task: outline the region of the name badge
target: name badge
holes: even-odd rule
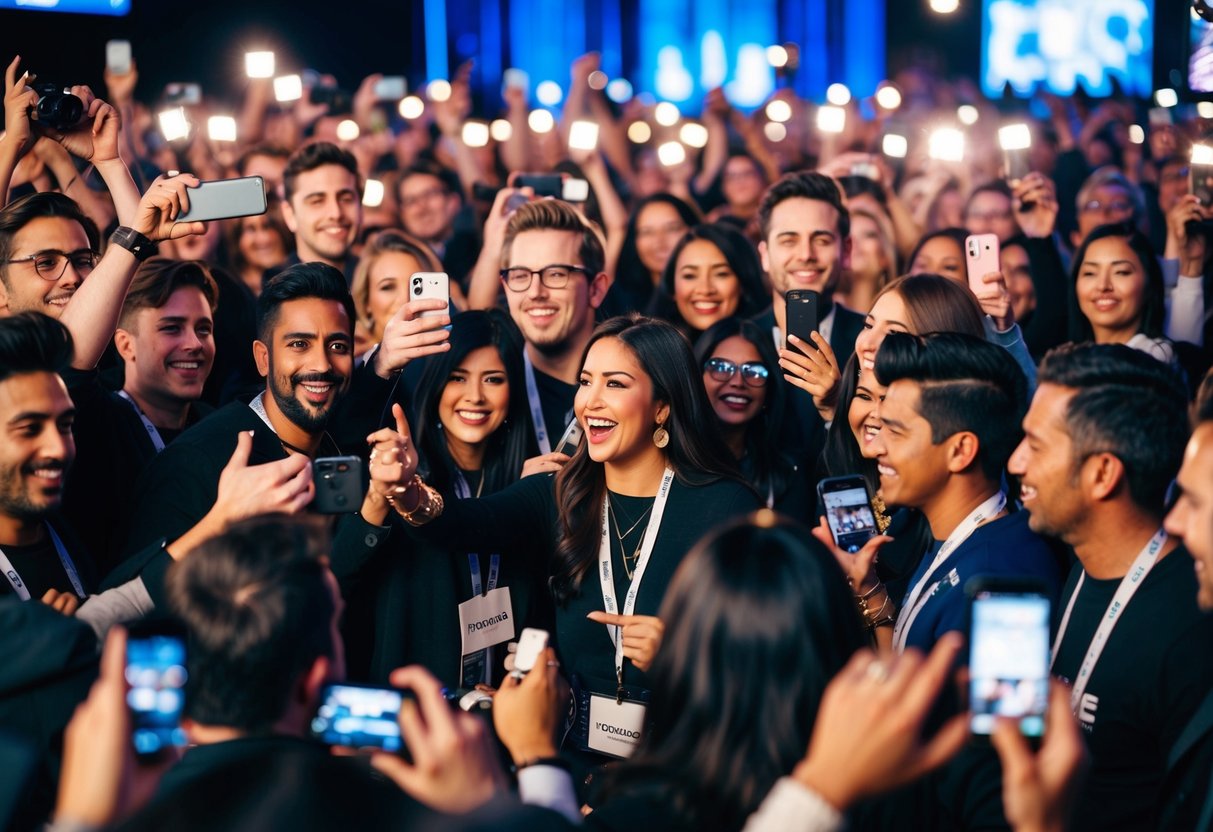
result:
[[[590,698],[589,712],[588,749],[601,753],[622,758],[630,757],[640,740],[645,721],[647,705],[632,701],[617,702],[614,697],[592,694]]]
[[[514,616],[508,588],[500,587],[482,596],[477,596],[459,605],[458,609],[461,629],[462,655],[467,655],[513,639],[515,635]]]

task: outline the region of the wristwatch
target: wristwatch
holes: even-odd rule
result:
[[[118,246],[127,250],[133,254],[137,261],[142,262],[158,253],[158,246],[143,234],[129,227],[119,226],[109,238],[110,244]]]

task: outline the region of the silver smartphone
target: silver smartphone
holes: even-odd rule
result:
[[[130,73],[132,56],[131,43],[126,40],[119,40],[115,39],[106,42],[106,64],[108,71],[115,75],[125,75]]]
[[[263,179],[259,175],[232,179],[204,181],[199,186],[188,188],[189,210],[177,218],[179,222],[209,221],[264,214],[267,209],[266,193]]]
[[[578,421],[575,418],[568,426],[561,437],[555,449],[556,453],[562,453],[571,457],[577,449],[581,441],[583,434],[583,429]]]
[[[375,98],[380,101],[391,101],[403,99],[406,95],[406,82],[404,76],[386,76],[376,82],[373,90]]]

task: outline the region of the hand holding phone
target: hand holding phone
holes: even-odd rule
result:
[[[392,752],[401,751],[403,744],[398,718],[405,693],[399,689],[347,683],[326,685],[321,694],[319,709],[309,725],[312,736],[325,744],[350,748],[371,748]]]
[[[970,599],[969,631],[969,687],[970,729],[973,736],[989,738],[999,717],[1018,719],[1021,733],[1029,737],[1043,736],[1049,695],[1050,631],[1050,601],[1044,587],[1035,582],[991,579],[975,579],[965,587]]]
[[[446,308],[429,310],[419,313],[418,318],[430,318],[446,316],[450,314],[450,297],[449,276],[445,273],[416,272],[410,278],[410,300],[441,300],[446,304]],[[450,329],[449,325],[445,328]]]
[[[188,675],[186,664],[186,635],[183,627],[173,622],[159,620],[139,622],[128,627],[125,675],[129,688],[126,696],[131,718],[132,740],[137,756],[145,760],[156,759],[171,748],[184,746],[187,738],[180,724],[185,702],[185,685]]]
[[[555,449],[555,453],[560,453],[570,457],[575,453],[580,443],[583,436],[583,429],[578,421],[574,418],[569,424],[560,439]]]
[[[178,217],[177,222],[209,221],[264,214],[267,209],[266,193],[263,179],[258,176],[204,181],[188,190],[189,210]]]
[[[818,313],[820,297],[818,292],[811,290],[794,289],[785,293],[785,315],[787,335],[794,335],[807,345],[814,345],[811,334],[818,329],[819,323]],[[789,342],[787,349],[798,349]]]
[[[878,533],[876,520],[866,482],[861,475],[850,475],[823,479],[818,485],[818,497],[833,539],[837,547],[849,553],[858,552],[866,542]]]
[[[516,678],[521,678],[533,669],[539,657],[546,648],[549,640],[549,633],[545,630],[534,628],[524,628],[519,639],[517,650],[514,654],[514,667],[510,674]]]
[[[362,479],[362,459],[356,456],[317,457],[313,463],[313,477],[315,488],[315,496],[312,503],[312,509],[318,513],[332,514],[353,513],[360,509],[364,498]]]
[[[969,286],[974,295],[980,295],[988,290],[984,282],[985,275],[1000,271],[1000,252],[998,236],[994,234],[981,234],[966,236],[965,245],[966,266]]]

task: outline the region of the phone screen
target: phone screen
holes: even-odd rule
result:
[[[856,552],[872,537],[876,534],[876,522],[865,487],[856,487],[843,490],[823,492],[822,496],[828,525],[838,547],[849,552]]]
[[[1049,653],[1050,601],[1042,594],[979,589],[972,598],[969,671],[970,686],[971,732],[978,735],[990,735],[997,717],[1019,718],[1021,731],[1025,736],[1038,737],[1043,736],[1049,684]]]
[[[340,684],[332,684],[325,689],[320,707],[311,724],[311,730],[314,737],[327,744],[355,748],[375,748],[396,752],[401,748],[402,740],[397,718],[403,701],[403,691],[392,689]]]
[[[179,635],[153,634],[139,637],[129,636],[127,644],[126,680],[129,685],[127,700],[132,715],[132,738],[137,754],[151,757],[172,746],[185,746],[186,738],[180,724],[184,703],[184,686],[187,678],[185,642]]]

